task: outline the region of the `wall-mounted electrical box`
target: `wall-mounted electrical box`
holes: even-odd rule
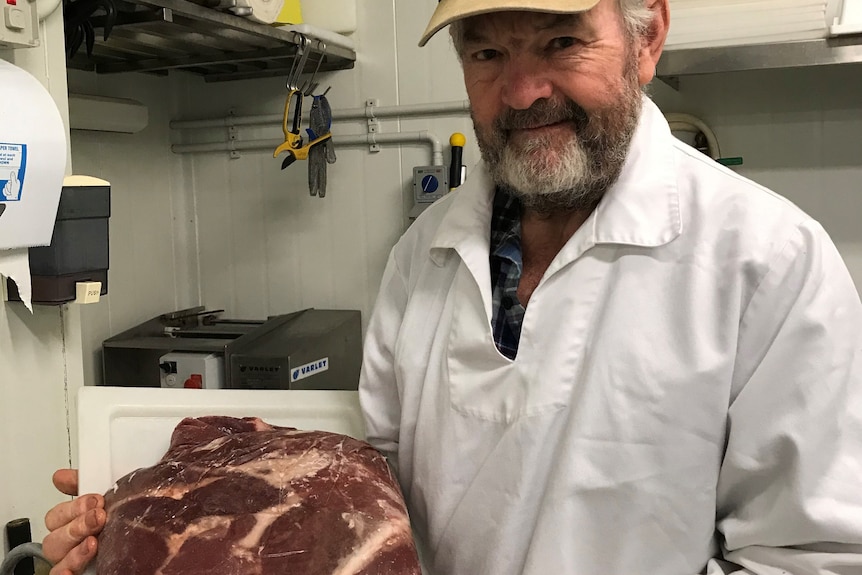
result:
[[[441,198],[449,192],[449,167],[441,165],[439,166],[428,166],[414,167],[413,180],[413,187],[415,204],[409,215],[412,218],[418,217],[419,214],[432,203]]]
[[[38,18],[35,0],[4,0],[0,5],[3,14],[0,23],[0,48],[10,48],[33,47],[39,45],[38,34]]]

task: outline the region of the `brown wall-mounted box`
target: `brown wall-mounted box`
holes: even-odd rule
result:
[[[79,176],[65,178],[57,214],[51,244],[46,247],[34,247],[29,249],[32,289],[32,300],[33,304],[58,305],[74,301],[77,297],[76,284],[82,282],[101,282],[101,295],[106,295],[108,286],[109,248],[110,183],[96,178]],[[9,301],[21,301],[17,287],[13,281],[7,279],[7,292]]]

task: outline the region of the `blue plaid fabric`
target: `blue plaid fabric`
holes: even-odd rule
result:
[[[493,309],[492,328],[495,343],[500,353],[512,360],[516,358],[525,309],[518,300],[517,290],[522,271],[521,234],[520,220],[521,212],[520,202],[514,197],[498,189],[494,196],[490,235],[490,255],[489,259],[492,285]]]

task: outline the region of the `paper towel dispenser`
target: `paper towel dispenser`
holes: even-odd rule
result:
[[[45,247],[34,247],[29,249],[33,303],[55,305],[75,301],[78,296],[78,284],[90,284],[90,289],[98,289],[98,295],[106,295],[108,286],[109,250],[110,184],[106,181],[86,176],[71,176],[64,179],[51,244]],[[15,283],[7,279],[8,300],[21,301]]]
[[[50,243],[66,165],[66,132],[61,116],[53,99],[38,80],[25,71],[0,59],[0,100],[16,104],[0,107],[0,203],[3,207],[0,217],[0,250],[13,250],[37,246],[45,246]]]

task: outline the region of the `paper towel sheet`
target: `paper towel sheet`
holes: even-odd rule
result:
[[[0,251],[0,276],[4,276],[10,278],[16,283],[19,294],[22,300],[31,313],[33,311],[31,303],[31,279],[29,261],[29,249],[19,249],[17,250],[4,250]]]

